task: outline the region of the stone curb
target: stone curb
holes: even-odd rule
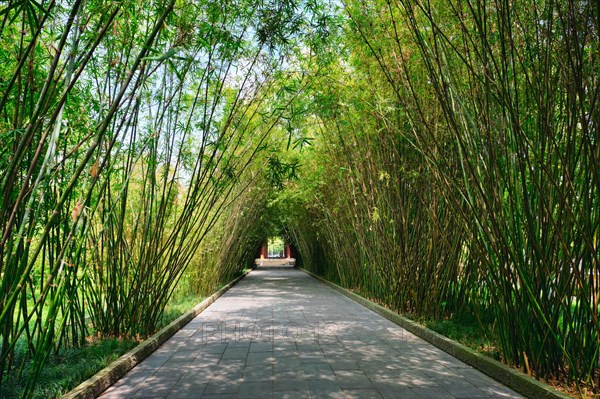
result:
[[[359,295],[325,279],[305,269],[298,268],[309,275],[329,286],[353,300],[384,317],[410,332],[494,379],[529,398],[540,399],[572,399],[572,397],[560,392],[545,384],[523,373],[509,367],[489,357],[448,338],[398,314]]]
[[[204,310],[228,290],[253,270],[249,270],[226,285],[184,314],[131,350],[87,380],[83,382],[72,390],[63,396],[62,399],[91,399],[96,398],[109,387],[131,370],[135,366],[152,353],[162,344]]]

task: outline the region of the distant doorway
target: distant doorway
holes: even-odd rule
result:
[[[258,252],[258,256],[255,262],[257,266],[281,266],[285,265],[294,267],[296,259],[296,252],[294,247],[290,244],[285,242],[283,238],[279,236],[274,237],[270,237],[262,243],[259,251]]]

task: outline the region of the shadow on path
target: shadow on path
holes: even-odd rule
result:
[[[257,268],[103,394],[102,399],[149,398],[433,398],[518,398],[522,397],[474,369],[302,272],[289,266],[266,266]]]

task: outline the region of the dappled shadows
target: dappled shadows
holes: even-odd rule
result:
[[[143,397],[154,387],[154,397],[174,398],[226,396],[235,398],[253,397],[430,398],[502,397],[515,399],[518,395],[386,319],[365,308],[297,269],[283,270],[260,270],[256,269],[176,334],[164,345],[118,383],[119,389],[111,388],[106,397],[132,398]]]

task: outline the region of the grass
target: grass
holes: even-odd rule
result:
[[[34,399],[51,398],[57,398],[64,394],[108,365],[130,349],[137,345],[136,341],[132,339],[107,338],[93,342],[81,348],[60,351],[58,355],[51,355],[42,371],[33,395]],[[21,378],[15,378],[16,374],[12,373],[13,378],[3,383],[0,393],[1,398],[19,398],[28,378],[28,366],[27,364]]]
[[[50,356],[43,369],[32,397],[36,399],[48,399],[60,397],[116,360],[122,355],[137,345],[139,341],[133,338],[106,338],[102,339],[90,338],[88,345],[80,348],[61,350],[58,354]],[[188,295],[174,300],[168,305],[160,322],[159,329],[165,326],[189,310],[205,298],[201,296]],[[0,398],[6,399],[13,398],[19,398],[26,384],[30,363],[26,365],[20,378],[16,378],[16,373],[10,373],[11,378],[2,382],[0,389]],[[16,350],[17,355],[24,356],[25,348],[21,345]]]
[[[421,324],[434,331],[479,352],[488,355],[496,360],[500,360],[499,344],[494,336],[493,329],[493,324],[485,321],[479,321],[471,315],[466,314],[452,318],[436,321],[430,320],[426,321],[422,320],[416,320]]]
[[[204,297],[206,296],[194,295],[191,294],[184,297],[181,297],[174,300],[168,305],[159,323],[158,328],[159,329],[164,327],[174,320],[181,316],[199,303],[206,298]]]
[[[501,354],[499,348],[499,343],[494,334],[494,326],[492,321],[485,318],[481,321],[469,314],[464,314],[451,318],[437,321],[421,319],[416,319],[417,322],[434,331],[481,353],[491,357],[501,362]],[[600,395],[592,392],[584,393],[579,391],[573,382],[568,382],[563,379],[559,380],[552,378],[550,379],[542,379],[545,383],[562,392],[573,397],[590,398],[599,398]],[[517,370],[525,372],[522,368]]]

